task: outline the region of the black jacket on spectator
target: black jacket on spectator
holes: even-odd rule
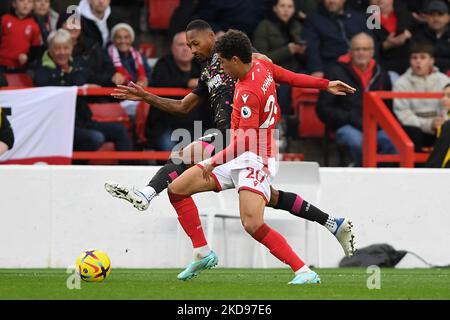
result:
[[[289,49],[288,44],[292,42],[297,42],[302,39],[302,27],[300,22],[292,17],[287,23],[282,22],[274,13],[271,17],[263,20],[259,23],[254,32],[252,41],[255,49],[267,55],[276,64],[281,66],[286,69],[293,71],[298,71],[300,67],[304,67],[305,63],[305,55],[293,55]]]
[[[184,128],[188,130],[193,134],[194,128],[194,121],[202,121],[203,130],[210,128],[209,119],[209,113],[204,111],[202,105],[192,111],[185,117],[179,117],[162,111],[156,108],[151,108],[148,117],[146,131],[147,138],[151,141],[156,141],[160,135],[168,129],[173,130],[179,128]],[[192,78],[200,78],[201,67],[193,60],[191,72],[184,72],[178,67],[172,55],[170,54],[159,59],[154,68],[152,75],[152,85],[156,87],[172,87],[187,88],[188,80]],[[183,97],[174,97],[180,99]]]
[[[346,9],[342,15],[335,15],[328,12],[322,3],[317,12],[306,20],[303,35],[308,44],[306,52],[307,58],[307,64],[309,72],[327,72],[336,62],[339,57],[347,52],[350,46],[351,38],[355,35],[362,32],[369,32],[366,26],[366,20],[365,16],[355,11]]]
[[[428,42],[434,46],[435,66],[439,68],[439,72],[446,73],[450,70],[450,24],[447,29],[443,35],[438,39],[435,32],[427,26],[425,26],[414,33],[413,34],[412,42]]]
[[[383,42],[389,37],[389,33],[382,25],[380,29],[374,29],[373,34],[376,42],[376,46],[379,50],[378,55],[380,64],[386,71],[394,71],[401,75],[409,68],[409,49],[411,41],[407,41],[403,46],[384,50],[382,46]],[[394,11],[397,17],[397,24],[396,35],[407,29],[414,34],[413,28],[415,27],[414,20],[411,13],[401,0],[395,0],[394,5]]]
[[[192,19],[192,18],[195,13],[197,9],[198,4],[199,0],[181,0],[179,5],[174,11],[170,20],[169,28],[168,32],[169,34],[169,38],[172,39],[176,33],[185,31],[187,26]]]
[[[79,59],[75,58],[71,61],[72,70],[68,73],[63,72],[51,59],[46,51],[43,57],[41,65],[36,70],[33,81],[36,86],[81,86],[88,83],[89,72],[87,70]],[[77,97],[76,116],[76,125],[81,125],[91,121],[92,113],[87,104],[87,100],[83,97]]]
[[[88,38],[89,38],[95,42],[99,43],[101,45],[103,44],[103,40],[102,35],[95,22],[95,21],[85,18],[87,17],[81,16],[81,28],[84,35]],[[107,24],[109,31],[118,23],[120,22],[111,14],[108,18],[107,20]]]
[[[240,30],[246,33],[251,37],[254,29],[267,12],[273,1],[269,0],[229,0],[225,1],[211,0],[199,0],[198,11],[195,17],[207,21],[211,26],[215,32],[222,30],[222,31],[226,31],[231,28]]]
[[[362,13],[366,13],[368,6],[370,6],[370,0],[347,0],[346,3],[346,7]]]
[[[343,96],[335,96],[325,91],[321,91],[317,106],[317,112],[319,119],[327,125],[331,129],[335,130],[343,126],[348,124],[360,129],[362,128],[362,123],[363,97],[364,89],[360,79],[352,68],[350,63],[339,63],[325,76],[329,79],[338,79],[357,89],[354,94]],[[392,85],[388,73],[377,63],[374,68],[372,77],[367,91],[376,91],[382,90],[391,91]]]
[[[174,59],[173,55],[169,54],[159,59],[155,65],[152,75],[152,85],[160,87],[173,87],[188,88],[188,81],[192,78],[200,78],[201,68],[193,59],[192,68],[191,72],[185,72],[180,69],[176,63]]]
[[[85,37],[82,32],[79,38],[77,44],[74,48],[73,55],[76,59],[77,57],[85,67],[88,74],[88,83],[95,84],[106,87],[110,87],[115,86],[112,81],[112,78],[115,73],[115,69],[110,57],[107,53],[101,46],[101,44],[89,38]]]

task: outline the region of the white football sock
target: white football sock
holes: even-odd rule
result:
[[[324,226],[332,233],[335,234],[336,231],[338,226],[337,225],[335,217],[329,216]]]
[[[305,264],[304,266],[295,272],[295,275],[298,275],[302,273],[308,273],[313,271]]]
[[[153,187],[149,186],[147,186],[139,190],[147,199],[149,201],[151,201],[157,194]]]
[[[194,260],[197,261],[202,259],[211,253],[211,250],[208,245],[206,245],[201,247],[195,248],[194,248],[193,252],[194,256]]]

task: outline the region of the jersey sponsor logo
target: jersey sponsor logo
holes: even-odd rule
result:
[[[8,22],[6,26],[7,29],[10,29],[12,26],[12,22]]]
[[[268,89],[272,83],[273,82],[273,78],[270,73],[269,73],[263,84],[261,88],[264,94],[266,94],[266,93]]]
[[[211,61],[211,64],[215,64],[218,60],[218,55],[216,52],[215,55],[214,53]]]
[[[244,102],[245,103],[246,103],[249,97],[249,95],[248,94],[244,94],[243,93],[242,98]]]
[[[246,119],[250,118],[251,114],[252,114],[251,109],[247,106],[243,106],[241,110],[241,114],[242,118]]]
[[[217,74],[209,81],[208,82],[208,88],[210,92],[215,88],[219,87],[222,83],[221,75]]]

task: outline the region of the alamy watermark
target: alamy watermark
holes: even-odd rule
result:
[[[368,289],[372,290],[376,289],[377,290],[381,289],[381,268],[375,265],[372,265],[368,267],[367,266],[366,273],[371,275],[367,278],[366,284]]]
[[[77,271],[75,267],[68,267],[66,270],[66,274],[70,274],[69,275],[66,280],[66,285],[67,289],[72,290],[80,290],[81,288],[81,278]]]
[[[369,16],[366,22],[366,25],[369,30],[381,29],[381,10],[379,6],[375,5],[371,5],[367,8],[366,12]]]

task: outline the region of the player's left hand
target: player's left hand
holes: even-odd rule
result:
[[[252,59],[255,59],[264,60],[272,63],[272,60],[266,55],[259,53],[255,52],[253,53],[252,54]]]
[[[347,93],[353,94],[356,90],[356,89],[343,82],[339,80],[334,80],[336,81],[330,81],[327,90],[330,93],[334,95],[343,95],[341,96],[347,95]]]
[[[203,178],[207,181],[209,181],[211,177],[212,172],[214,168],[214,166],[210,163],[208,163],[204,165],[203,170]]]

